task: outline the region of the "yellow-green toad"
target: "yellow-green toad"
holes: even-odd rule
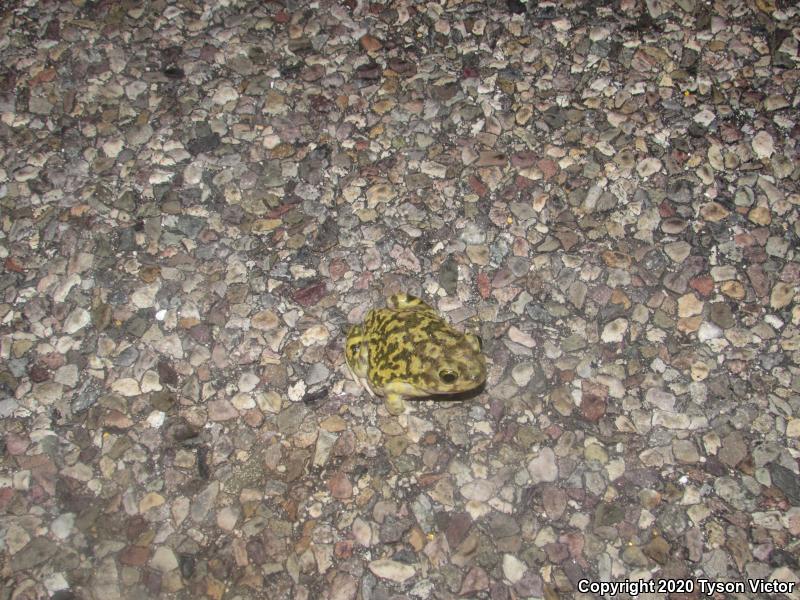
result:
[[[458,331],[442,319],[435,310],[416,297],[400,292],[387,299],[387,308],[370,310],[362,324],[353,326],[347,335],[345,353],[346,361],[353,377],[372,395],[384,396],[388,411],[395,416],[405,411],[405,398],[458,393],[475,389],[486,380],[486,367],[479,338],[475,335]]]

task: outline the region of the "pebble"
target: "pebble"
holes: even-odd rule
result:
[[[619,318],[607,323],[604,327],[601,336],[602,341],[607,343],[622,342],[628,329],[629,325],[628,321],[623,318]]]
[[[69,335],[73,335],[91,323],[91,316],[89,312],[81,308],[75,308],[67,317],[64,323],[64,332]]]
[[[770,158],[775,151],[774,140],[772,136],[767,132],[762,130],[757,133],[753,138],[752,145],[753,150],[757,158],[763,159]]]
[[[514,584],[518,583],[522,578],[527,570],[527,566],[516,557],[510,554],[504,554],[502,561],[503,574],[507,580]]]
[[[402,583],[416,575],[416,569],[411,565],[402,563],[398,561],[386,559],[380,559],[369,562],[369,567],[370,571],[379,578]]]
[[[75,521],[75,513],[63,513],[53,520],[50,526],[50,529],[52,533],[57,539],[66,540],[71,534],[73,530]]]
[[[552,449],[545,447],[532,459],[527,463],[527,469],[532,482],[535,483],[555,481],[558,474],[558,469],[556,464],[555,455]]]
[[[770,296],[770,306],[774,309],[782,309],[792,303],[795,295],[795,290],[794,286],[784,282],[777,282],[773,287]]]
[[[213,421],[224,421],[237,418],[239,414],[238,410],[234,407],[230,401],[225,399],[221,399],[217,400],[213,400],[208,403],[208,417]]]
[[[644,178],[648,178],[661,170],[663,166],[661,160],[651,157],[649,157],[642,160],[637,164],[636,169],[640,177]]]
[[[704,303],[697,298],[693,293],[689,293],[682,296],[678,299],[678,315],[682,318],[690,317],[692,316],[701,314],[703,309]]]
[[[162,546],[157,548],[149,562],[150,567],[162,573],[167,573],[178,568],[179,564],[177,558],[172,550],[166,547]]]
[[[767,226],[772,222],[772,217],[768,207],[756,206],[749,211],[748,216],[749,220],[758,225]]]

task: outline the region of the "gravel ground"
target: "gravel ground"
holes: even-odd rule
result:
[[[257,2],[28,0],[3,7],[0,22],[0,599],[485,599],[634,597],[633,581],[656,598],[800,598],[791,584],[800,577],[800,253],[799,8],[785,0],[493,2]],[[342,357],[343,331],[398,290],[420,295],[454,324],[480,332],[489,367],[486,388],[466,401],[411,401],[410,412],[396,419],[350,380]]]

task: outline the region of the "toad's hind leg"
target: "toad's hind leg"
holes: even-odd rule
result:
[[[419,298],[403,292],[392,295],[387,301],[387,307],[394,309],[421,308],[422,309],[432,310],[431,307],[424,302]]]
[[[396,416],[404,413],[406,408],[405,402],[402,396],[396,393],[388,393],[385,398],[385,404],[389,413]]]

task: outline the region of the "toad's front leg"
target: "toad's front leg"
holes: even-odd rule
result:
[[[389,413],[395,416],[403,414],[406,409],[406,404],[402,395],[398,393],[388,392],[385,397],[385,404]]]

